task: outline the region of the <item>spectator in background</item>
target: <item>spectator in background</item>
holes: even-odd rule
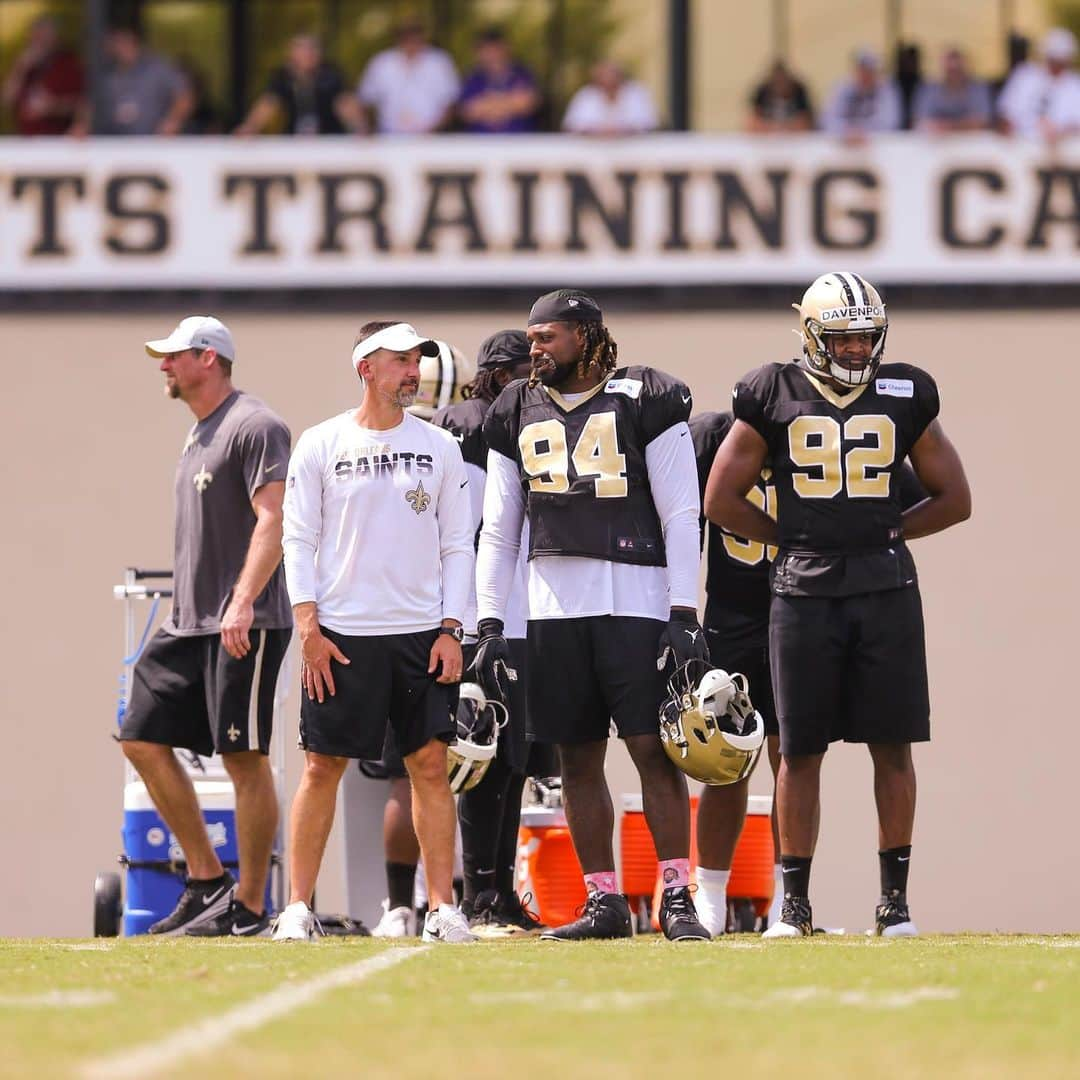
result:
[[[562,129],[572,133],[613,136],[645,133],[658,128],[657,112],[649,90],[642,83],[629,79],[618,65],[611,61],[601,61],[593,66],[590,82],[576,92],[570,101],[563,119]]]
[[[460,83],[451,58],[446,52],[429,44],[423,24],[410,19],[397,27],[395,46],[375,55],[365,69],[356,93],[360,105],[374,111],[376,131],[385,134],[423,134],[443,130],[450,121],[459,96]]]
[[[119,25],[111,27],[106,36],[106,52],[111,64],[105,75],[100,116],[95,117],[93,127],[94,134],[111,135],[175,135],[183,131],[195,105],[194,95],[188,82],[175,66],[145,47],[140,31],[135,26]],[[83,135],[90,129],[90,108],[88,104],[72,129],[73,133]]]
[[[813,115],[810,101],[805,85],[794,77],[783,61],[778,59],[774,63],[767,77],[753,92],[747,130],[753,133],[779,134],[809,130],[813,124]]]
[[[921,67],[921,51],[918,45],[899,43],[896,50],[896,69],[895,84],[901,101],[901,130],[911,130],[914,125],[914,99],[923,82]]]
[[[464,129],[471,133],[494,134],[533,132],[537,130],[537,114],[541,104],[541,97],[535,76],[527,67],[514,61],[505,33],[493,26],[480,33],[475,40],[476,67],[468,75],[463,86],[459,103],[459,112]]]
[[[998,110],[1004,132],[1026,136],[1039,135],[1052,142],[1066,135],[1080,131],[1080,76],[1072,69],[1077,53],[1077,40],[1071,32],[1063,28],[1055,28],[1048,32],[1042,43],[1042,63],[1023,63],[1016,68],[1003,89],[998,102]]]
[[[1019,33],[1011,32],[1007,40],[1007,67],[1003,74],[991,81],[990,87],[994,105],[994,127],[1002,127],[998,111],[998,104],[1002,90],[1015,70],[1029,61],[1030,55],[1030,39]]]
[[[822,127],[828,133],[842,137],[845,141],[859,143],[872,134],[899,130],[901,122],[901,98],[896,86],[882,76],[879,57],[872,51],[863,47],[855,54],[853,77],[838,83],[822,116]]]
[[[357,109],[348,92],[344,78],[338,68],[324,60],[320,43],[314,36],[304,34],[293,37],[289,43],[286,63],[271,74],[265,89],[255,101],[244,121],[235,130],[235,134],[246,136],[262,133],[279,117],[284,117],[284,133],[296,135],[344,134],[348,127],[360,127],[361,111]]]
[[[27,47],[15,60],[3,85],[2,96],[3,105],[12,111],[16,133],[25,136],[65,134],[71,126],[80,107],[84,83],[82,64],[76,54],[62,45],[57,20],[47,15],[36,19],[31,25]]]
[[[944,53],[942,81],[920,85],[913,104],[914,126],[921,131],[939,134],[988,129],[991,119],[991,93],[987,84],[972,77],[964,54],[958,47],[951,47]]]

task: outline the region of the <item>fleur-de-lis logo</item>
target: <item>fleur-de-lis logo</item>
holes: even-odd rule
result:
[[[202,494],[212,481],[214,475],[207,470],[204,464],[193,478],[194,485],[199,493]]]
[[[406,492],[405,498],[417,515],[421,514],[427,510],[431,501],[431,496],[425,492],[421,480],[415,489]]]

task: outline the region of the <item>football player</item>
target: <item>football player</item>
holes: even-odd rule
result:
[[[960,457],[940,426],[937,384],[926,372],[906,364],[881,364],[889,320],[879,293],[858,274],[837,271],[816,279],[797,306],[804,355],[798,362],[769,364],[748,374],[734,389],[734,425],[716,455],[704,498],[707,518],[738,535],[779,548],[771,570],[770,655],[782,754],[777,791],[784,894],[781,920],[765,931],[769,938],[812,934],[809,879],[818,826],[820,767],[830,741],[867,743],[874,767],[882,896],[876,911],[876,932],[889,938],[916,934],[906,896],[915,804],[915,779],[910,743],[929,740],[929,707],[922,612],[915,565],[905,541],[945,530],[970,516],[970,493]],[[929,497],[902,511],[897,473],[908,456]],[[768,462],[778,497],[776,521],[746,496]]]
[[[707,532],[707,572],[704,629],[712,661],[724,670],[746,674],[755,704],[765,723],[768,757],[775,781],[780,762],[779,734],[771,683],[768,644],[770,593],[769,570],[776,548],[759,541],[745,540],[709,522]],[[727,915],[727,887],[733,858],[746,816],[749,777],[732,785],[705,785],[701,792],[697,816],[698,865],[694,875],[697,886],[695,901],[700,920],[714,935],[724,932]],[[689,423],[697,460],[699,483],[703,494],[716,453],[735,421],[731,412],[708,412],[693,417]],[[747,493],[749,500],[775,518],[777,493],[767,466]],[[899,474],[901,506],[906,509],[927,496],[910,466],[905,462]],[[772,821],[777,864],[775,901],[768,920],[770,924],[778,920],[783,892],[775,800]]]
[[[513,884],[523,788],[528,775],[548,776],[558,771],[545,747],[525,742],[525,646],[526,602],[523,567],[518,568],[507,607],[504,632],[508,640],[511,665],[518,677],[508,685],[509,724],[498,739],[496,756],[477,785],[461,792],[458,803],[464,877],[462,908],[470,918],[473,931],[482,938],[534,934],[544,929],[532,912],[523,906]],[[500,330],[480,344],[476,378],[462,389],[465,400],[438,410],[431,423],[446,428],[458,439],[465,460],[477,529],[482,517],[488,451],[483,432],[484,417],[506,384],[528,376],[530,369],[529,341],[521,330]],[[466,641],[476,633],[475,604],[465,619]],[[472,661],[470,646],[466,644],[466,665]]]
[[[696,612],[699,498],[688,422],[692,396],[684,383],[650,367],[616,367],[617,349],[595,300],[581,291],[564,289],[539,297],[529,314],[530,378],[509,385],[489,409],[483,427],[489,449],[483,525],[478,554],[478,642],[475,666],[488,696],[499,694],[499,670],[510,658],[503,627],[525,519],[529,526],[527,661],[528,736],[531,741],[558,746],[567,819],[589,893],[582,918],[540,936],[561,941],[632,936],[631,911],[617,885],[612,840],[614,813],[603,769],[610,723],[623,739],[640,776],[646,817],[655,843],[665,886],[659,921],[672,940],[709,939],[697,917],[689,887],[689,811],[685,777],[663,751],[658,732],[658,712],[669,666],[708,655]]]

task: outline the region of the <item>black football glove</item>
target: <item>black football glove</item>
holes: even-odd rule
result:
[[[689,660],[701,660],[709,663],[710,657],[707,642],[695,612],[687,610],[672,610],[667,624],[661,633],[658,645],[657,670],[664,671],[670,663],[673,671]]]
[[[509,646],[503,632],[503,622],[498,619],[491,618],[481,620],[478,625],[478,640],[474,657],[469,670],[487,698],[506,705],[509,693],[509,683],[517,681],[517,671],[511,666]]]

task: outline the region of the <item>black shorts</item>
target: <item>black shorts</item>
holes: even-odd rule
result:
[[[269,753],[277,676],[292,633],[289,629],[251,630],[251,649],[242,660],[235,659],[223,648],[219,634],[180,637],[161,630],[150,639],[135,665],[130,694],[119,736],[120,740],[138,740],[191,750],[202,756],[251,750]]]
[[[767,645],[748,647],[739,642],[733,642],[706,626],[705,632],[710,651],[711,664],[730,673],[738,672],[744,674],[748,681],[751,701],[762,717],[767,736],[779,736],[769,659],[769,650]]]
[[[527,740],[543,744],[569,744],[607,740],[612,720],[621,738],[659,732],[658,710],[665,691],[665,676],[657,670],[658,643],[665,622],[646,618],[608,615],[573,618],[529,620],[527,634]]]
[[[770,652],[783,755],[824,753],[831,741],[904,744],[929,740],[929,702],[921,599],[917,586],[839,598],[773,596],[770,614]]]
[[[326,755],[358,759],[379,759],[386,741],[388,724],[398,751],[403,759],[436,738],[449,743],[454,737],[453,713],[457,706],[458,687],[436,683],[436,673],[427,673],[431,650],[438,630],[393,635],[346,636],[322,627],[322,633],[338,647],[351,663],[344,665],[331,661],[336,693],[320,703],[301,694],[300,745],[303,749]]]

